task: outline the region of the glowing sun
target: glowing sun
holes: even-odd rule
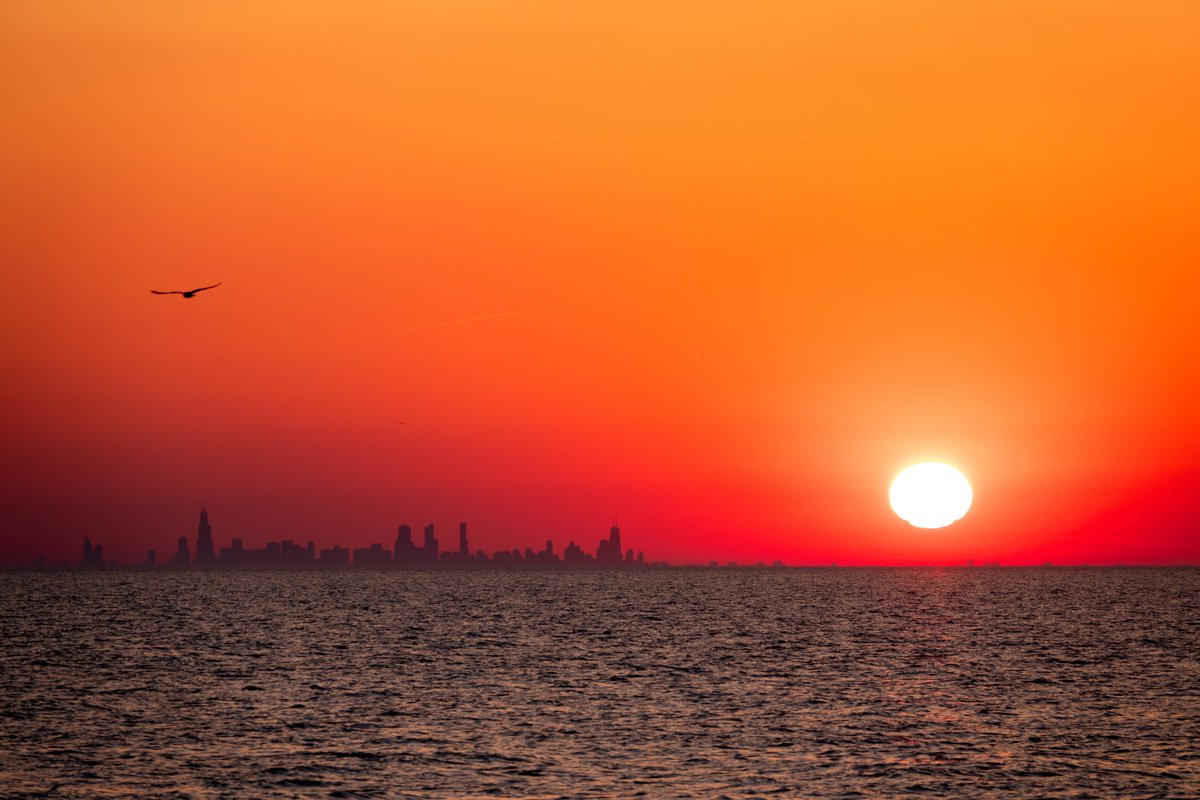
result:
[[[894,479],[889,492],[890,505],[897,515],[915,527],[924,528],[939,528],[947,526],[962,518],[971,506],[973,495],[972,488],[964,475],[953,467],[943,463],[928,462],[913,465],[906,468]]]

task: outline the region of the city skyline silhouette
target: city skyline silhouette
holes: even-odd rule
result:
[[[667,566],[666,562],[647,562],[642,550],[622,549],[621,529],[613,524],[607,537],[601,538],[593,552],[586,551],[572,539],[559,555],[552,539],[547,539],[543,549],[519,548],[493,550],[489,555],[484,549],[470,549],[466,522],[459,522],[457,549],[442,549],[434,523],[425,524],[421,545],[414,542],[412,525],[400,524],[391,548],[379,542],[353,548],[336,545],[318,550],[314,539],[301,544],[292,539],[269,541],[261,548],[244,548],[242,537],[232,537],[228,546],[216,545],[206,505],[201,508],[194,542],[185,535],[180,535],[169,558],[160,561],[158,548],[148,549],[145,560],[135,563],[123,563],[103,558],[103,543],[93,543],[90,536],[83,537],[81,558],[76,562],[64,561],[51,565],[41,556],[30,566],[41,568],[121,569],[125,568],[166,569],[284,569],[307,568],[450,569],[486,568],[509,569],[561,568],[572,569],[601,568],[637,568],[649,566]]]

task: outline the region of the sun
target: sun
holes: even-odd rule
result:
[[[972,504],[973,494],[970,483],[960,471],[946,463],[926,462],[907,467],[894,479],[889,492],[890,505],[897,515],[915,527],[930,529],[946,527],[960,519],[966,514]]]

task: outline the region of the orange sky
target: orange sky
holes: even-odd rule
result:
[[[617,514],[628,542],[652,558],[844,563],[1073,562],[1184,563],[1200,560],[1200,149],[1200,6],[1193,2],[627,2],[34,2],[0,8],[0,256],[5,260],[0,359],[3,466],[0,564],[76,556],[85,533],[122,561],[170,551],[207,501],[217,540],[315,539],[319,545],[391,542],[396,524],[469,522],[476,547],[595,544]],[[919,532],[887,509],[887,485],[903,465],[931,457],[955,463],[976,486],[972,513],[949,529]],[[225,281],[192,301],[148,294]],[[423,326],[510,311],[525,313],[436,327]]]

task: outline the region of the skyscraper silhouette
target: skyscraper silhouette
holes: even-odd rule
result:
[[[413,560],[414,550],[414,543],[412,539],[412,531],[411,526],[405,524],[398,527],[398,531],[393,550],[393,561],[397,564],[411,564]]]
[[[176,554],[171,558],[170,565],[178,567],[185,567],[189,566],[191,560],[189,550],[187,538],[181,535],[178,540],[178,549]]]
[[[103,552],[102,545],[92,545],[89,537],[84,537],[82,559],[81,563],[85,566],[89,566],[94,567],[103,565]]]
[[[201,508],[196,547],[195,564],[212,564],[215,560],[212,536],[212,530],[208,520],[207,509]]]
[[[423,557],[426,562],[436,564],[439,556],[439,544],[434,535],[434,524],[430,523],[425,526],[424,533],[424,548]]]

